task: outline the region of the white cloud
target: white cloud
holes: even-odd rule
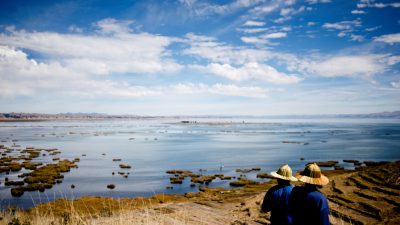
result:
[[[396,82],[392,82],[390,83],[393,88],[400,89],[400,81]]]
[[[13,49],[5,46],[0,46],[0,77],[2,81],[0,84],[0,97],[29,96],[39,95],[42,93],[52,93],[52,95],[61,95],[82,97],[89,98],[103,97],[112,98],[130,98],[135,97],[158,96],[188,94],[213,94],[233,96],[252,97],[268,97],[268,91],[262,88],[254,86],[240,86],[229,84],[215,84],[211,85],[197,84],[180,84],[165,86],[143,86],[133,85],[123,81],[101,80],[95,79],[79,74],[75,74],[67,70],[57,63],[41,63],[28,58],[27,54],[20,50]]]
[[[367,7],[367,4],[362,3],[358,3],[357,6],[357,8],[363,8]]]
[[[289,16],[287,17],[283,17],[273,20],[274,23],[282,23],[291,19],[291,17]]]
[[[282,8],[280,12],[280,15],[283,17],[273,20],[276,23],[282,23],[291,19],[292,17],[293,16],[302,12],[306,10],[306,8],[305,6],[301,6],[297,9],[291,7],[287,8]]]
[[[355,20],[351,21],[343,21],[335,23],[326,23],[321,27],[328,29],[345,30],[351,30],[355,27],[361,26],[361,21],[359,20]]]
[[[365,14],[365,11],[361,10],[352,10],[351,13],[354,14]]]
[[[287,36],[287,33],[281,32],[277,32],[275,33],[271,33],[262,35],[255,37],[251,37],[247,36],[241,37],[241,40],[245,43],[258,44],[262,44],[277,45],[277,43],[271,42],[270,43],[270,39],[276,39],[283,38]]]
[[[239,47],[234,46],[219,42],[212,38],[192,34],[184,36],[189,40],[186,42],[189,46],[187,48],[183,49],[182,53],[186,55],[203,58],[215,63],[242,64],[250,62],[261,62],[271,58],[274,54],[276,54],[264,49],[255,49],[251,48]]]
[[[268,97],[269,90],[255,86],[239,86],[232,84],[221,84],[219,83],[211,85],[202,84],[184,83],[186,84],[179,83],[181,84],[174,85],[170,87],[171,92],[177,94],[214,94],[230,96],[248,97],[259,98],[263,98]]]
[[[321,26],[324,28],[330,30],[336,30],[340,32],[336,35],[339,37],[342,37],[349,36],[351,40],[361,41],[362,39],[363,38],[359,35],[355,35],[351,33],[357,28],[361,26],[361,20],[359,19],[355,20],[349,21],[344,21],[333,23],[326,23]]]
[[[395,2],[397,3],[386,3],[388,4],[382,3],[376,3],[372,5],[369,5],[369,7],[380,8],[391,7],[395,8],[399,8],[400,6],[400,2]]]
[[[256,37],[251,37],[245,36],[240,38],[244,43],[255,44],[266,44],[270,42],[268,40]]]
[[[262,0],[236,0],[232,2],[224,4],[218,4],[208,3],[203,1],[189,0],[180,0],[181,3],[195,15],[197,16],[201,16],[213,14],[226,14],[244,8],[248,8],[256,5],[264,1]]]
[[[340,37],[345,37],[347,35],[346,32],[342,32],[344,31],[340,32],[339,32],[337,36]]]
[[[69,26],[68,30],[71,32],[82,33],[83,31],[83,29],[74,25],[70,25],[72,26]]]
[[[280,12],[281,17],[282,16],[286,16],[290,15],[290,13],[294,11],[294,8],[282,8]]]
[[[246,21],[243,25],[244,26],[265,26],[266,24],[265,22],[259,21],[250,20]]]
[[[135,22],[131,20],[126,20],[122,21],[111,18],[106,18],[95,23],[94,26],[96,26],[99,30],[99,32],[107,34],[122,33],[128,33],[132,32],[132,29],[129,27]]]
[[[247,34],[251,34],[256,33],[264,32],[268,30],[268,28],[243,28],[245,29],[241,28],[238,28],[237,30]]]
[[[364,37],[361,35],[357,35],[351,34],[350,37],[352,41],[356,41],[360,42],[364,40]]]
[[[249,11],[251,15],[264,15],[269,14],[282,7],[289,5],[294,4],[294,1],[276,0],[272,1],[267,1],[262,4],[258,5]]]
[[[278,10],[279,5],[263,5],[265,6],[260,6],[256,7],[253,9],[251,11],[252,15],[253,13],[256,14],[268,14],[276,10],[277,8]]]
[[[290,26],[283,26],[282,28],[281,26],[281,31],[283,31],[288,32],[292,30],[292,27]]]
[[[332,1],[330,0],[308,0],[306,1],[310,4],[325,3],[329,3]]]
[[[329,77],[354,76],[365,77],[370,77],[374,75],[382,73],[395,63],[398,63],[398,59],[390,62],[390,56],[386,55],[345,55],[343,56],[334,56],[323,60],[313,61],[306,61],[302,62],[300,66],[305,72],[322,76]]]
[[[374,27],[366,28],[365,31],[370,32],[374,31],[382,27],[380,26],[376,26]]]
[[[268,97],[268,91],[262,88],[258,87],[251,86],[247,87],[241,87],[234,85],[229,85],[215,84],[217,85],[213,85],[210,91],[212,93],[226,95],[235,96],[248,97],[252,97],[263,98]]]
[[[298,57],[292,54],[287,54],[260,48],[253,48],[237,47],[218,42],[214,39],[209,41],[197,42],[190,42],[190,46],[184,50],[184,54],[195,56],[209,61],[206,69],[214,74],[236,81],[257,80],[261,80],[273,83],[279,83],[279,79],[275,80],[264,74],[281,74],[273,77],[284,78],[292,76],[289,80],[282,79],[285,81],[294,83],[300,80],[299,76],[288,75],[279,72],[274,68],[270,66],[270,61],[278,62],[282,66],[286,67],[289,72],[304,75],[313,75],[327,77],[341,77],[370,78],[375,75],[381,74],[391,69],[392,66],[400,62],[400,56],[384,54],[382,55],[365,53],[352,55],[340,55],[326,56],[317,54],[309,56]],[[259,43],[264,43],[263,40],[257,39],[248,39],[244,41]],[[356,40],[361,40],[363,37],[352,36]],[[285,36],[283,34],[274,36]]]
[[[88,75],[108,75],[114,73],[150,73],[175,72],[181,69],[182,66],[175,62],[169,55],[168,46],[173,42],[172,38],[144,33],[131,33],[129,29],[125,27],[128,23],[119,27],[115,20],[103,20],[98,23],[100,33],[87,35],[83,34],[63,34],[51,32],[40,32],[14,31],[0,34],[0,44],[16,48],[27,49],[43,56],[45,60],[49,60],[53,61],[72,73],[84,73]]]
[[[267,39],[272,39],[283,38],[287,36],[287,33],[281,32],[275,32],[277,33],[272,33],[263,35],[260,37]]]
[[[288,84],[297,83],[301,81],[299,77],[292,75],[287,75],[278,71],[274,68],[268,65],[256,63],[255,61],[251,63],[247,63],[240,67],[234,67],[228,64],[221,64],[213,63],[209,64],[206,68],[212,73],[216,75],[220,76],[236,81],[255,80],[259,80],[275,84]]]
[[[132,86],[125,83],[107,80],[92,79],[79,71],[75,71],[65,67],[57,62],[50,62],[44,63],[28,58],[28,55],[22,51],[5,46],[0,46],[0,77],[2,81],[0,84],[0,96],[14,96],[27,95],[29,96],[42,93],[63,93],[90,97],[95,96],[108,96],[121,97],[144,96],[157,94],[156,92],[140,86]]]
[[[309,22],[308,21],[307,26],[313,26],[317,24],[314,22]]]
[[[394,34],[390,34],[379,36],[374,38],[374,41],[379,42],[384,42],[389,44],[393,44],[398,43],[400,42],[400,33],[396,33]]]
[[[388,7],[399,8],[400,6],[400,2],[387,3],[377,2],[374,3],[374,1],[359,1],[361,2],[357,4],[358,9],[359,8],[384,8]]]

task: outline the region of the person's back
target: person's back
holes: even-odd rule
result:
[[[263,203],[261,209],[262,212],[266,212],[271,211],[271,218],[270,220],[272,225],[288,225],[292,223],[291,215],[289,213],[289,206],[288,208],[289,199],[293,186],[288,182],[280,182],[278,179],[279,184],[269,189],[266,195],[265,195]]]
[[[263,205],[262,203],[261,210],[263,212],[271,212],[271,225],[291,225],[292,223],[291,214],[290,216],[288,202],[289,202],[290,194],[294,186],[290,184],[290,181],[298,181],[295,177],[292,176],[292,171],[290,167],[286,163],[286,165],[281,166],[277,172],[270,172],[271,176],[277,178],[278,185],[275,186],[269,189],[264,198]]]
[[[318,191],[317,187],[312,185],[307,185],[303,187],[297,187],[293,188],[289,202],[291,208],[290,211],[293,218],[293,225],[329,225],[329,216],[328,218],[329,210],[328,203],[326,197],[322,193]]]
[[[329,225],[329,211],[328,202],[326,198],[322,193],[318,191],[318,187],[320,187],[329,184],[329,179],[321,173],[321,171],[317,164],[311,163],[307,164],[303,172],[296,176],[300,182],[306,183],[304,187],[297,187],[293,188],[289,201],[290,211],[293,221],[293,225]]]

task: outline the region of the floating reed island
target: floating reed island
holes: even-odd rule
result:
[[[186,178],[190,178],[190,187],[194,187],[197,184],[208,185],[218,178],[220,180],[230,180],[229,185],[233,187],[242,187],[251,185],[255,185],[259,184],[262,179],[275,179],[269,173],[261,172],[261,167],[256,167],[252,168],[239,168],[234,171],[239,174],[236,176],[228,176],[222,173],[216,174],[197,174],[190,170],[167,170],[166,173],[173,176],[169,177],[170,184],[183,184]],[[383,162],[367,161],[361,162],[358,160],[351,160],[347,159],[342,161],[344,164],[337,165],[341,162],[332,160],[326,161],[316,161],[305,162],[305,164],[310,163],[317,163],[321,167],[334,169],[332,170],[324,170],[330,173],[337,171],[345,171],[345,164],[352,164],[355,170],[361,170],[367,167],[372,166],[376,166],[388,164],[390,162],[382,161]],[[246,174],[255,172],[260,172],[256,174],[257,180],[252,180],[247,178]],[[173,186],[166,186],[166,189],[173,189]],[[208,171],[205,169],[198,170],[202,172]]]
[[[40,191],[42,192],[46,189],[52,188],[54,184],[61,183],[64,177],[63,173],[69,172],[71,168],[77,168],[76,163],[80,161],[80,159],[76,158],[72,161],[56,157],[51,160],[58,162],[54,163],[45,164],[40,162],[32,162],[32,160],[47,154],[42,152],[46,152],[50,155],[57,155],[61,153],[58,149],[37,149],[31,146],[27,147],[23,150],[12,147],[7,147],[3,145],[0,145],[0,151],[2,156],[0,159],[0,173],[8,174],[11,172],[17,172],[25,169],[29,171],[18,175],[19,180],[10,180],[7,176],[5,179],[5,186],[10,186],[11,195],[15,197],[22,196],[27,191]]]
[[[225,176],[224,174],[220,174],[206,175],[193,173],[192,171],[186,170],[167,170],[166,173],[169,174],[173,175],[170,179],[170,183],[173,184],[182,184],[184,179],[187,177],[191,177],[192,186],[196,183],[201,184],[205,184],[207,185],[217,178],[221,180],[229,180],[233,178],[230,176]]]

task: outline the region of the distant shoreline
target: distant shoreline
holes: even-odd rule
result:
[[[161,116],[139,115],[132,115],[126,114],[116,115],[96,113],[59,113],[55,114],[35,113],[17,113],[13,112],[9,113],[0,113],[0,122],[30,122],[53,121],[75,121],[82,120],[86,121],[113,120],[138,120],[161,119],[173,119],[185,121],[188,123],[195,123],[197,119],[207,119],[230,120],[265,119],[400,119],[400,111],[395,111],[391,112],[385,112],[362,114],[332,114],[298,115],[169,115]]]

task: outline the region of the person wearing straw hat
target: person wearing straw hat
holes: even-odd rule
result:
[[[329,183],[329,179],[323,175],[319,167],[316,163],[308,163],[305,168],[300,174],[296,176],[298,180],[304,183],[304,186],[295,187],[292,191],[289,201],[290,208],[290,212],[292,216],[294,225],[329,225],[329,211],[328,202],[324,194],[323,194],[317,189]]]
[[[279,168],[276,172],[274,171],[270,173],[271,176],[277,179],[278,184],[275,186],[269,189],[264,198],[261,209],[262,212],[267,212],[271,211],[271,225],[288,225],[292,224],[292,220],[291,216],[289,212],[288,202],[289,200],[290,194],[294,186],[290,184],[290,181],[297,181],[297,179],[292,176],[292,171],[290,167],[286,164]]]

